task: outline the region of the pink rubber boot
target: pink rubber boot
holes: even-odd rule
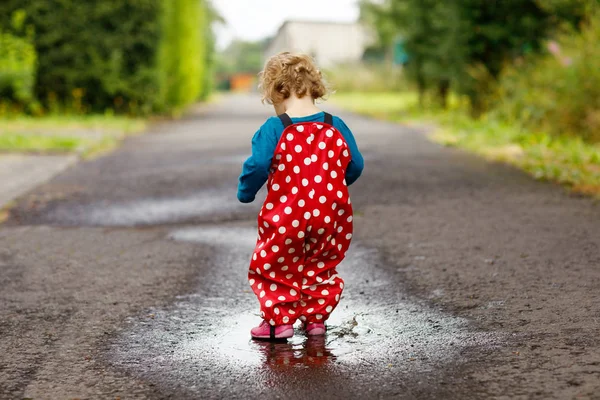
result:
[[[326,332],[326,327],[324,323],[308,323],[304,325],[307,336],[311,336],[324,335]]]
[[[271,339],[269,340],[286,339],[292,337],[294,333],[293,325],[287,324],[285,325],[273,326],[263,320],[257,327],[251,329],[251,334],[252,338],[257,339]]]

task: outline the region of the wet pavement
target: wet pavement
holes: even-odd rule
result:
[[[0,210],[8,204],[14,199],[32,189],[41,183],[46,181],[53,176],[59,173],[77,161],[77,156],[69,155],[39,155],[17,154],[0,154],[0,181],[2,184],[0,187]]]
[[[231,96],[216,104],[200,107],[181,120],[156,124],[147,135],[128,139],[115,153],[77,165],[21,198],[0,230],[0,398],[119,398],[123,399],[336,398],[476,399],[497,398],[596,398],[600,390],[599,294],[600,290],[600,209],[589,199],[568,196],[559,188],[533,181],[516,170],[431,144],[420,130],[340,113],[354,131],[367,163],[365,174],[351,189],[355,215],[355,233],[351,250],[338,270],[346,283],[341,303],[331,316],[327,337],[307,339],[300,329],[287,343],[256,342],[249,339],[249,329],[259,321],[257,303],[246,281],[247,264],[255,241],[255,220],[264,191],[253,205],[238,204],[235,195],[237,179],[254,131],[269,113],[253,96]]]
[[[434,310],[424,302],[407,295],[395,285],[394,279],[377,267],[381,262],[376,250],[370,250],[355,244],[347,259],[340,267],[347,286],[340,305],[330,320],[327,337],[306,338],[297,323],[296,335],[286,343],[273,343],[249,340],[248,329],[260,321],[254,299],[243,274],[256,241],[254,228],[230,226],[224,227],[192,227],[175,230],[169,233],[170,239],[203,243],[215,248],[214,262],[218,267],[209,280],[203,280],[193,293],[178,297],[175,304],[166,308],[149,310],[152,316],[128,319],[130,328],[110,346],[109,358],[131,373],[160,384],[185,398],[254,398],[266,393],[271,397],[335,397],[339,393],[363,393],[366,381],[373,386],[370,391],[378,396],[403,396],[393,381],[420,381],[423,386],[431,385],[431,380],[439,377],[444,368],[461,362],[461,353],[467,348],[489,349],[498,345],[500,338],[495,334],[477,332],[470,328],[468,321]],[[393,292],[382,302],[379,292]]]

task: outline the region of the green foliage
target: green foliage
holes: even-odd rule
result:
[[[88,1],[62,0],[32,0],[25,2],[18,0],[5,0],[0,5],[0,24],[7,25],[2,16],[10,15],[16,9],[23,8],[26,13],[25,24],[35,27],[35,45],[39,59],[35,91],[38,98],[47,106],[54,101],[72,105],[76,112],[102,111],[110,106],[120,111],[149,112],[158,91],[154,68],[155,51],[159,33],[158,17],[159,7],[156,0],[123,1],[119,0]]]
[[[14,26],[13,19],[19,24],[34,29],[33,40],[38,57],[34,94],[49,111],[68,111],[77,113],[102,112],[108,109],[133,114],[143,114],[182,106],[199,98],[207,81],[207,40],[213,40],[209,20],[206,14],[208,0],[106,0],[90,1],[68,0],[3,0],[0,4],[0,27],[23,40],[30,37],[21,29]],[[13,12],[23,9],[23,13],[12,18]]]
[[[358,93],[335,95],[333,99],[356,111],[383,118],[397,120],[435,121],[440,127],[433,138],[443,144],[462,147],[491,159],[516,165],[539,179],[551,180],[573,187],[576,191],[600,195],[600,146],[600,107],[600,2],[596,0],[510,0],[502,1],[464,0],[460,2],[439,2],[431,0],[384,0],[373,5],[397,24],[398,32],[402,33],[411,61],[407,69],[407,76],[419,88],[419,97],[413,92],[377,94],[373,93]],[[449,109],[440,109],[437,102],[431,102],[431,93],[442,98],[449,94]],[[464,110],[464,97],[479,118],[471,118]],[[441,90],[448,81],[459,96],[452,98],[452,92]],[[422,106],[418,107],[417,96]]]
[[[375,31],[377,42],[367,49],[367,58],[372,54],[371,58],[376,58],[377,54],[381,52],[390,64],[392,55],[393,47],[395,40],[398,35],[398,26],[391,14],[393,2],[374,3],[368,0],[360,0],[359,4],[360,12],[360,21],[372,27],[376,27]]]
[[[34,101],[34,94],[33,92],[35,80],[37,60],[35,49],[31,41],[25,38],[20,38],[0,31],[0,98],[12,100],[27,105]]]
[[[33,42],[32,34],[31,30],[26,30],[26,36],[20,37],[11,34],[0,30],[0,98],[15,102],[20,105],[28,106],[32,106],[34,102],[34,88],[37,64],[37,56]],[[14,30],[20,31],[24,31],[24,25],[25,13],[21,10],[17,10],[12,15],[11,25]]]
[[[209,24],[204,3],[197,0],[162,0],[163,11],[162,26],[163,30],[160,43],[159,58],[158,62],[160,74],[161,97],[168,109],[178,109],[198,99],[202,91],[206,69],[205,47],[206,39],[206,25]]]
[[[588,141],[600,142],[600,67],[600,13],[597,9],[581,27],[581,31],[560,36],[558,43],[551,42],[549,53],[542,57],[529,57],[524,59],[516,66],[509,68],[501,80],[496,113],[502,118],[512,122],[517,122],[527,128],[550,133],[556,136],[567,135],[579,136]]]
[[[11,118],[0,118],[0,151],[33,152],[76,152],[85,157],[97,154],[113,147],[126,136],[137,133],[146,128],[145,120],[113,115],[109,113],[104,115],[60,115],[40,116],[36,117],[21,115]]]
[[[586,20],[586,16],[599,4],[599,0],[538,0],[536,3],[550,15],[553,25],[558,26],[565,25],[569,28],[577,28],[582,21]]]
[[[442,127],[432,138],[445,145],[461,147],[481,155],[490,160],[505,162],[516,166],[531,174],[536,179],[556,182],[570,187],[578,192],[600,196],[600,147],[584,142],[581,138],[565,136],[553,136],[543,133],[537,133],[523,130],[518,127],[493,120],[487,120],[475,121],[471,119],[462,119],[462,123],[456,123],[456,118],[441,117],[438,121]]]
[[[0,151],[38,152],[71,152],[79,150],[86,145],[88,141],[80,137],[58,136],[40,135],[9,133],[4,133],[0,135]]]
[[[103,115],[99,114],[85,115],[47,115],[39,117],[35,117],[24,115],[18,115],[11,118],[0,118],[0,134],[10,132],[22,132],[26,133],[37,132],[59,132],[63,133],[88,131],[97,132],[121,132],[127,134],[140,132],[146,128],[146,123],[144,119],[128,117],[109,113]]]
[[[332,96],[331,101],[347,109],[374,117],[407,123],[425,123],[429,125],[433,121],[437,126],[432,136],[434,140],[444,145],[464,148],[490,160],[508,163],[524,170],[537,179],[557,182],[570,187],[577,192],[600,196],[600,146],[588,143],[579,138],[564,135],[556,136],[529,130],[523,130],[519,125],[511,124],[493,117],[486,117],[476,120],[469,117],[461,108],[457,99],[450,98],[450,110],[442,110],[431,107],[426,110],[418,107],[418,95],[410,92],[397,93],[388,92],[384,93],[339,93]]]
[[[443,105],[451,87],[469,96],[475,112],[481,111],[484,103],[481,98],[490,84],[489,80],[495,80],[499,75],[506,61],[528,48],[536,49],[549,26],[547,13],[538,6],[535,0],[509,0],[503,1],[469,0],[442,2],[435,0],[385,0],[381,2],[370,2],[369,7],[363,6],[365,18],[372,21],[380,39],[386,42],[393,36],[390,30],[390,23],[394,24],[396,32],[401,35],[410,59],[407,69],[407,75],[417,86],[422,98],[427,90],[434,89]],[[388,23],[381,24],[387,17]]]
[[[432,88],[438,92],[441,104],[445,105],[451,82],[454,80],[459,82],[463,79],[467,61],[467,36],[458,6],[452,3],[440,2],[433,0],[407,0],[398,2],[396,8],[399,20],[402,24],[401,31],[404,40],[405,48],[411,59],[407,66],[407,76],[416,82],[423,104],[426,89]]]
[[[543,10],[535,0],[510,0],[499,2],[491,2],[483,0],[469,0],[461,3],[462,28],[469,32],[466,43],[468,47],[466,61],[470,75],[458,81],[458,89],[469,96],[474,112],[478,114],[486,110],[489,103],[487,98],[491,92],[490,87],[494,85],[505,65],[509,64],[514,58],[528,51],[539,49],[541,42],[548,34],[550,27],[550,15]]]

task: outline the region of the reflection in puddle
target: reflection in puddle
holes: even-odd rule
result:
[[[184,228],[173,231],[169,234],[169,238],[178,241],[198,242],[217,246],[221,246],[225,245],[229,248],[236,248],[238,253],[246,251],[245,258],[248,259],[256,243],[255,232],[247,228],[242,228],[230,227],[225,229],[205,228]]]
[[[112,346],[112,362],[166,386],[186,387],[194,393],[204,393],[198,385],[219,376],[228,381],[251,379],[253,389],[260,391],[261,387],[284,387],[289,384],[290,373],[315,374],[324,382],[348,373],[346,385],[359,385],[351,378],[358,373],[377,374],[377,378],[411,376],[443,370],[444,364],[460,362],[460,353],[467,347],[494,347],[496,339],[493,335],[471,331],[466,320],[444,314],[415,299],[407,297],[386,269],[378,266],[379,258],[375,252],[354,245],[339,270],[346,282],[346,289],[339,306],[328,321],[328,334],[323,337],[307,338],[298,327],[295,336],[283,344],[250,340],[249,329],[259,322],[257,303],[245,280],[248,259],[255,242],[255,230],[247,228],[211,228],[201,227],[176,230],[169,235],[172,240],[200,242],[214,246],[215,251],[209,276],[204,276],[196,293],[180,296],[177,303],[168,309],[152,310],[155,319],[148,321],[132,318],[130,330]]]
[[[262,364],[275,371],[297,367],[311,366],[309,367],[324,366],[329,362],[335,360],[335,356],[326,346],[326,336],[313,336],[300,340],[293,340],[282,343],[278,343],[263,341],[256,341],[251,345],[254,351],[262,357]]]
[[[215,340],[210,343],[202,339],[196,343],[190,342],[187,351],[202,351],[207,345],[216,347],[224,358],[235,359],[239,363],[249,366],[266,366],[274,370],[285,370],[291,367],[298,367],[324,365],[336,359],[334,352],[335,345],[330,345],[331,338],[324,336],[304,336],[297,326],[296,328],[297,334],[288,340],[284,341],[263,341],[250,339],[248,328],[256,324],[256,317],[251,315],[240,318],[235,324],[236,328],[223,333],[224,336],[216,335]]]
[[[259,366],[265,364],[272,366],[281,365],[293,366],[312,365],[324,365],[340,356],[351,352],[351,347],[340,338],[350,332],[347,327],[329,325],[330,332],[325,336],[315,336],[311,337],[304,335],[300,323],[295,325],[296,334],[288,340],[275,342],[254,340],[250,339],[249,330],[261,320],[255,315],[255,310],[248,310],[238,317],[234,317],[229,320],[229,326],[216,329],[213,335],[183,341],[175,352],[175,357],[180,356],[183,360],[190,354],[203,354],[207,347],[217,350],[217,358],[224,362],[231,360],[239,365],[252,366]]]

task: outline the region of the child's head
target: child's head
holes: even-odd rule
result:
[[[287,52],[283,52],[269,58],[266,63],[263,71],[259,74],[260,78],[260,83],[259,87],[262,92],[262,101],[271,104],[276,105],[280,104],[292,95],[301,98],[308,95],[314,100],[325,97],[328,89],[320,71],[310,56],[303,54],[294,54]]]

